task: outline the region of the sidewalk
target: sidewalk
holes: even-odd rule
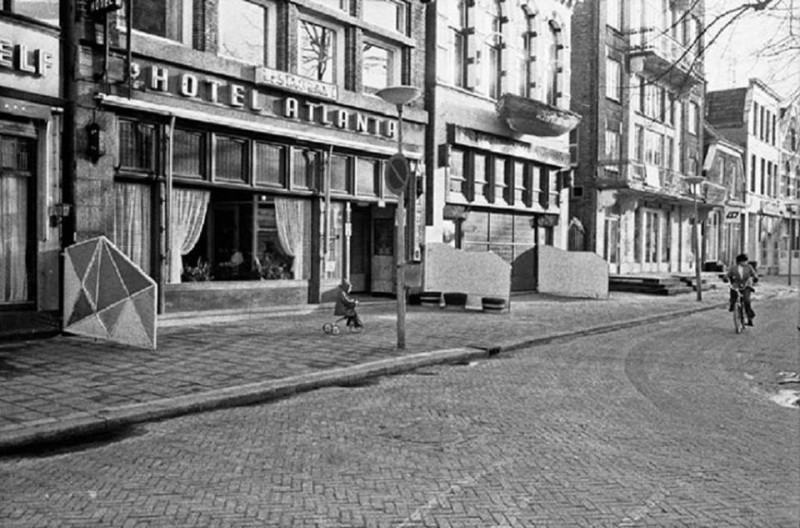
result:
[[[131,424],[224,407],[263,401],[325,386],[352,383],[370,376],[402,372],[432,364],[462,362],[563,337],[608,331],[722,307],[728,293],[721,282],[717,289],[704,291],[701,303],[693,293],[667,298],[615,292],[605,300],[576,300],[532,294],[512,297],[512,312],[499,314],[408,306],[405,351],[396,350],[396,316],[394,301],[366,303],[361,311],[366,325],[365,333],[328,336],[321,331],[322,324],[333,319],[331,307],[309,307],[286,311],[204,314],[166,318],[159,322],[158,351],[148,351],[72,336],[0,344],[0,451],[110,430]],[[786,277],[762,278],[757,295],[758,300],[797,292],[797,286],[786,286]]]

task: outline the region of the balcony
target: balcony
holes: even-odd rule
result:
[[[663,80],[672,86],[683,89],[689,89],[704,82],[702,58],[697,57],[695,50],[686,47],[669,35],[655,28],[643,28],[629,33],[629,56],[632,71],[645,73]]]
[[[574,129],[580,122],[581,118],[579,114],[538,101],[507,93],[500,97],[497,103],[497,111],[498,117],[507,123],[512,130],[521,134],[529,134],[542,137],[551,137],[560,136]]]
[[[675,171],[631,160],[612,160],[608,161],[600,161],[597,176],[597,186],[601,189],[628,189],[638,191],[662,199],[670,199],[670,201],[680,201],[691,200],[690,190],[681,174]]]

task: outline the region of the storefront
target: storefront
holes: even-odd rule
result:
[[[397,121],[388,106],[375,101],[373,110],[342,104],[336,87],[274,70],[250,83],[153,63],[135,65],[141,75],[130,98],[106,92],[95,97],[98,110],[84,115],[85,126],[97,126],[105,132],[106,153],[94,167],[95,178],[105,179],[113,192],[112,241],[163,286],[162,312],[204,309],[250,308],[331,300],[342,277],[349,277],[356,292],[393,293],[393,219],[397,198],[384,184],[383,164],[396,150]],[[424,126],[423,112],[411,112],[404,128],[406,154],[415,160],[420,157]],[[276,84],[293,86],[292,92],[276,89]]]
[[[62,113],[59,42],[57,29],[32,29],[30,24],[20,25],[13,21],[0,20],[0,147],[0,311],[34,310],[39,311],[56,311],[59,307],[59,268],[60,228],[63,215],[68,214],[69,208],[61,204],[61,166],[60,153]]]

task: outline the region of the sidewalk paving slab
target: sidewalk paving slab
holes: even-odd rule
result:
[[[400,373],[431,365],[469,361],[562,339],[648,324],[726,306],[727,289],[704,290],[702,302],[696,301],[694,293],[665,298],[613,292],[608,299],[594,300],[560,298],[533,294],[513,296],[511,312],[500,314],[408,306],[405,350],[396,349],[395,302],[364,303],[361,310],[367,326],[365,333],[330,336],[322,333],[322,324],[333,319],[331,306],[264,312],[188,314],[159,321],[159,349],[151,351],[67,335],[0,345],[0,452],[112,430],[132,424],[168,418],[184,414],[267,401],[326,386],[358,382],[376,376]],[[756,301],[797,291],[779,280],[762,281]]]

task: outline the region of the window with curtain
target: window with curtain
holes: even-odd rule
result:
[[[248,179],[247,175],[248,143],[245,139],[224,136],[220,135],[215,135],[215,179],[217,180],[241,183],[247,183]]]
[[[495,204],[500,205],[507,205],[511,200],[508,194],[509,187],[508,174],[506,168],[506,158],[498,157],[494,157],[493,162],[493,184],[494,188],[492,197]]]
[[[516,206],[530,206],[529,179],[527,176],[524,163],[519,161],[513,161],[514,195],[513,204]]]
[[[2,135],[0,139],[0,303],[15,303],[29,301],[32,291],[31,284],[35,270],[29,261],[32,255],[29,239],[34,237],[29,207],[31,195],[33,191],[35,143],[32,139]]]
[[[169,283],[181,283],[184,268],[182,257],[192,251],[200,237],[205,221],[211,191],[176,187],[172,191],[170,227],[170,246]]]
[[[115,202],[113,232],[113,242],[117,247],[146,273],[151,274],[153,257],[152,252],[153,245],[152,236],[153,205],[152,197],[153,193],[151,185],[147,184],[121,182],[117,181],[114,185]]]

